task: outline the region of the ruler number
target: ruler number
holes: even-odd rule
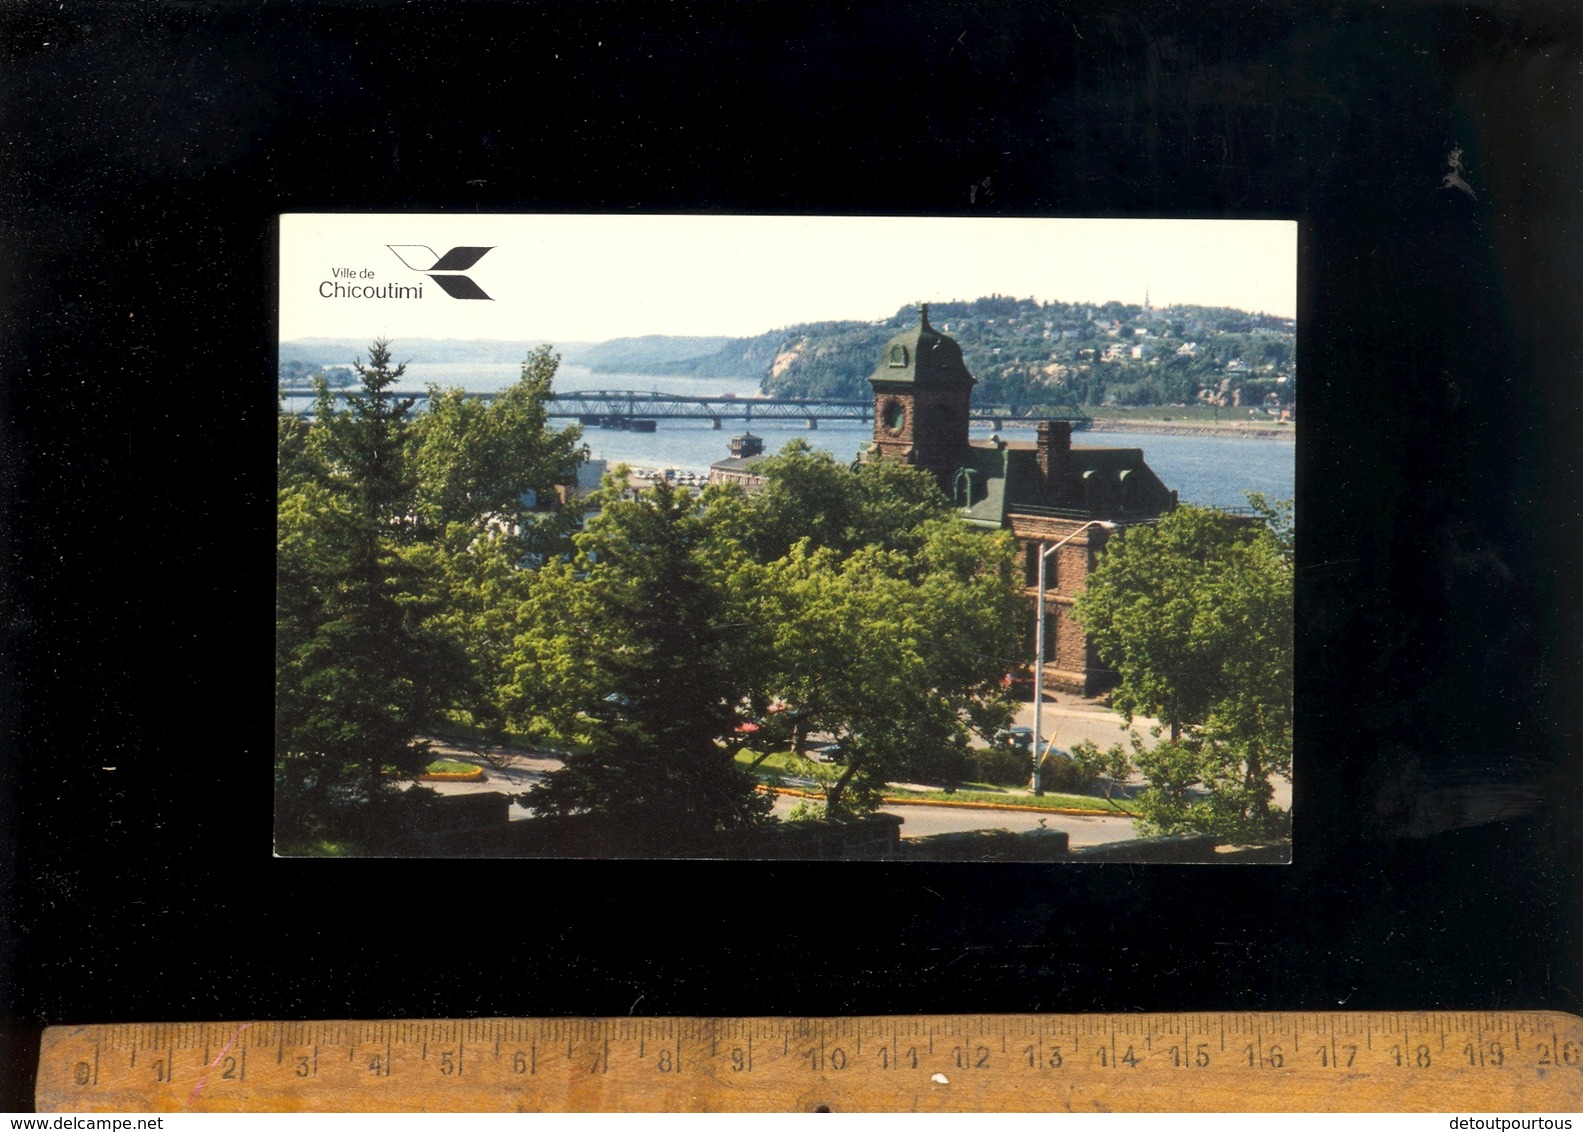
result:
[[[1406,1068],[1429,1068],[1433,1065],[1430,1048],[1425,1044],[1420,1044],[1410,1051],[1406,1051],[1401,1045],[1392,1046],[1391,1050],[1396,1066]]]
[[[1569,1067],[1583,1065],[1583,1048],[1576,1042],[1571,1041],[1561,1042],[1553,1039],[1552,1043],[1539,1043],[1539,1065],[1564,1065]]]
[[[79,1086],[85,1086],[90,1083],[92,1075],[92,1067],[87,1061],[76,1063],[74,1071],[74,1077],[75,1083]]]
[[[1321,1067],[1329,1068],[1333,1067],[1338,1068],[1343,1067],[1352,1068],[1354,1064],[1358,1047],[1354,1045],[1340,1046],[1338,1051],[1332,1051],[1329,1047],[1321,1046],[1318,1051]],[[1346,1051],[1346,1056],[1343,1061],[1340,1051]]]
[[[973,1048],[970,1055],[963,1047],[958,1046],[953,1049],[955,1064],[958,1069],[975,1068],[980,1069],[988,1067],[990,1052],[989,1047],[980,1045]]]
[[[905,1054],[900,1054],[894,1058],[894,1067],[900,1067],[903,1062],[908,1062],[911,1068],[916,1069],[918,1065],[918,1055],[915,1047],[910,1047]],[[890,1049],[885,1046],[880,1046],[881,1069],[888,1069],[893,1067],[893,1061]]]
[[[1208,1050],[1208,1043],[1198,1043],[1194,1051],[1189,1055],[1185,1054],[1182,1047],[1176,1046],[1171,1047],[1171,1053],[1174,1067],[1187,1068],[1207,1068],[1210,1064],[1210,1056]]]
[[[1277,1069],[1284,1067],[1284,1054],[1279,1045],[1272,1045],[1262,1059],[1252,1044],[1245,1048],[1248,1055],[1248,1063],[1251,1068],[1262,1065]]]
[[[1504,1050],[1502,1044],[1497,1041],[1491,1041],[1485,1046],[1479,1046],[1471,1043],[1466,1046],[1464,1052],[1470,1066],[1483,1067],[1501,1067],[1504,1063]]]
[[[1115,1055],[1112,1062],[1112,1051],[1107,1047],[1103,1046],[1099,1047],[1097,1058],[1099,1065],[1103,1068],[1116,1068],[1123,1064],[1136,1068],[1139,1063],[1132,1046],[1128,1045],[1123,1053]]]
[[[744,1050],[740,1047],[733,1047],[730,1054],[731,1066],[733,1072],[742,1072],[747,1070],[747,1060]]]
[[[530,1072],[530,1063],[527,1055],[523,1051],[514,1051],[511,1067],[513,1074],[518,1075],[526,1074]]]
[[[826,1066],[834,1070],[843,1070],[847,1067],[848,1059],[844,1049],[840,1047],[832,1047],[827,1053],[819,1048],[812,1048],[805,1052],[810,1061],[810,1069],[817,1072],[822,1070]]]
[[[674,1067],[671,1049],[666,1048],[662,1048],[658,1051],[657,1060],[657,1068],[660,1073],[671,1073]]]
[[[1061,1047],[1053,1047],[1046,1059],[1043,1067],[1054,1068],[1060,1068],[1064,1066]],[[1032,1068],[1040,1068],[1039,1053],[1035,1046],[1029,1045],[1024,1051],[1028,1066]]]

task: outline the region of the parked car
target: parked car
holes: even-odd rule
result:
[[[833,742],[809,747],[807,751],[808,757],[814,761],[841,764],[845,762],[845,756],[841,742]]]
[[[994,740],[995,746],[1003,746],[1026,752],[1031,752],[1033,737],[1032,729],[1024,726],[1015,726],[998,731]]]

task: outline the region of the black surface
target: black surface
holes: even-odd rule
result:
[[[27,1106],[37,1028],[50,1023],[265,1017],[1516,1007],[1583,1011],[1579,915],[1579,404],[1580,46],[1575,16],[1541,5],[809,4],[136,5],[51,2],[0,10],[5,157],[0,162],[9,662],[0,810],[7,1107]],[[1294,865],[1234,868],[280,861],[269,856],[274,219],[282,211],[440,211],[444,209],[1288,217],[1300,220],[1299,701]],[[1476,198],[1441,184],[1457,146]]]

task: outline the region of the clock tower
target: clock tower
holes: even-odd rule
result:
[[[949,479],[962,464],[968,448],[970,399],[975,380],[967,369],[958,343],[928,325],[928,304],[922,304],[917,325],[892,338],[885,347],[878,367],[869,380],[874,392],[874,439],[864,456],[890,459],[929,470],[947,491]]]

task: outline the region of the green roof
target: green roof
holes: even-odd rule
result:
[[[1003,526],[1007,512],[1007,488],[1014,478],[1010,464],[1014,449],[970,446],[964,455],[962,465],[953,476],[950,493],[964,519],[974,525],[998,529]],[[964,496],[969,503],[966,507],[961,506]],[[1034,453],[1034,472],[1038,470]]]
[[[874,386],[948,387],[962,386],[971,387],[976,381],[966,367],[960,347],[955,340],[937,331],[928,323],[927,304],[922,304],[917,325],[891,338],[882,353],[878,367],[868,380]]]
[[[1036,445],[1025,441],[969,444],[946,489],[965,521],[985,528],[1002,528],[1011,513],[1054,513],[1076,518],[1156,514],[1173,507],[1172,495],[1146,465],[1140,448],[1072,447],[1067,467],[1068,485],[1047,484],[1039,466]],[[1089,477],[1098,476],[1106,485],[1096,496],[1085,490]],[[1118,501],[1130,494],[1131,502],[1126,512],[1118,508]],[[1120,490],[1124,477],[1134,477],[1127,493]]]

